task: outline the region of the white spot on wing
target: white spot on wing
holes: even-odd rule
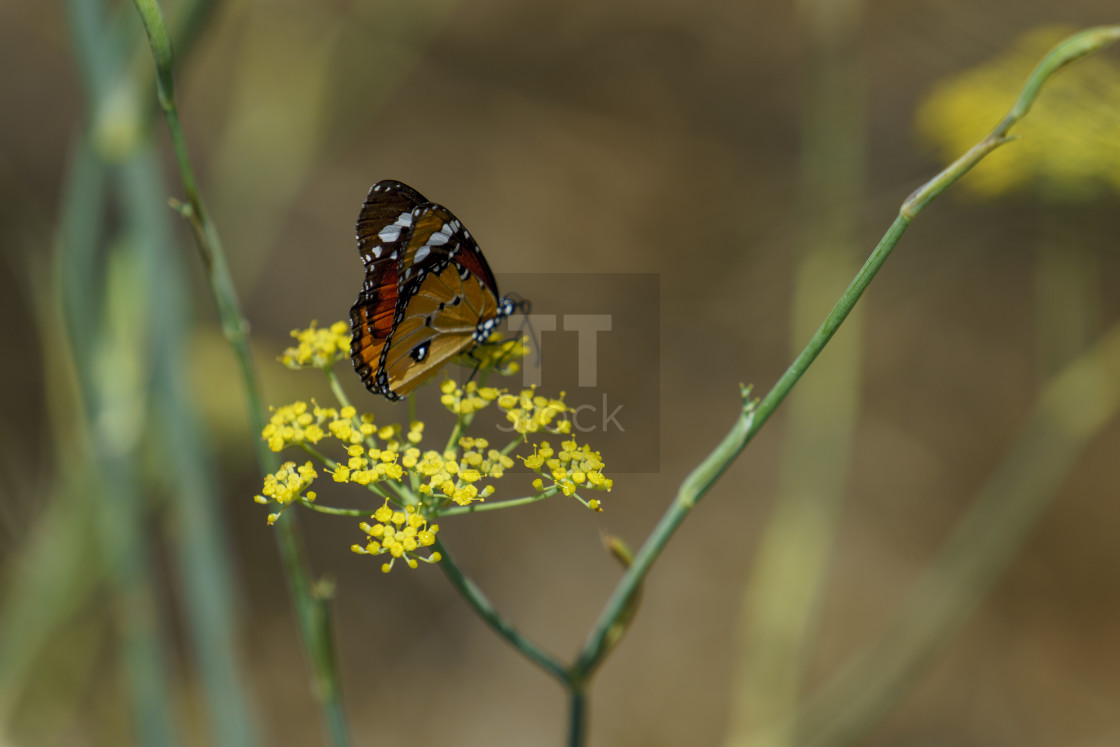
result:
[[[428,241],[428,245],[436,246],[446,244],[450,237],[449,234],[438,232],[431,235]]]
[[[428,245],[424,245],[419,248],[416,253],[414,258],[414,262],[419,262],[426,258],[430,252],[430,249]]]
[[[393,225],[387,226],[379,232],[378,237],[382,242],[393,242],[399,239],[401,231],[401,227],[395,224]]]
[[[395,223],[395,225],[403,227],[407,227],[411,226],[413,217],[411,212],[405,212],[400,215]]]

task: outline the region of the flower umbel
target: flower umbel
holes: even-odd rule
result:
[[[602,474],[603,463],[599,452],[593,451],[585,444],[581,446],[573,439],[561,443],[561,450],[557,454],[546,440],[535,448],[533,456],[521,458],[527,467],[542,476],[532,483],[537,490],[546,490],[545,480],[550,481],[551,485],[567,496],[576,495],[576,491],[581,488],[610,491],[613,486],[613,481]],[[580,501],[593,510],[602,511],[601,502],[595,498],[585,501],[577,495]]]
[[[366,545],[353,544],[351,548],[353,552],[360,554],[379,555],[390,554],[390,560],[382,565],[382,571],[388,573],[397,559],[403,558],[408,567],[415,569],[419,562],[438,563],[441,558],[440,553],[434,551],[426,558],[415,553],[421,547],[429,547],[435,543],[435,536],[439,529],[438,525],[429,523],[412,505],[407,506],[404,511],[394,510],[387,501],[371,516],[375,523],[362,522],[359,526],[367,535]]]
[[[316,444],[328,435],[350,444],[359,443],[376,432],[372,415],[364,415],[359,419],[355,408],[348,406],[338,409],[320,407],[312,401],[311,407],[305,401],[297,401],[292,404],[274,408],[269,424],[265,426],[262,435],[272,451],[279,452],[289,445]]]
[[[504,394],[498,398],[498,404],[506,413],[507,420],[513,424],[515,431],[523,435],[545,431],[561,434],[570,434],[571,422],[566,419],[561,419],[553,425],[554,421],[571,410],[563,401],[564,394],[562,391],[560,399],[551,399],[536,394],[535,388],[521,390],[520,395]]]
[[[349,356],[351,340],[350,328],[347,323],[340,321],[334,323],[327,328],[318,328],[313,321],[309,328],[292,330],[290,334],[298,342],[295,346],[286,348],[279,359],[288,367],[294,369],[311,367],[327,370],[336,362]]]
[[[257,503],[267,504],[273,501],[281,505],[280,512],[269,514],[268,523],[274,523],[284,509],[293,502],[300,499],[314,502],[316,494],[306,490],[318,476],[310,461],[299,467],[292,461],[284,463],[277,472],[266,475],[261,493],[253,498]]]
[[[610,490],[612,481],[602,475],[603,463],[599,453],[571,439],[563,442],[558,453],[547,442],[533,443],[539,434],[570,434],[569,408],[562,400],[539,395],[533,387],[515,394],[471,380],[461,385],[449,380],[440,385],[440,402],[457,418],[443,451],[423,447],[430,434],[422,420],[376,425],[372,414],[357,412],[334,377],[330,366],[343,358],[350,340],[346,324],[339,322],[324,330],[312,326],[292,333],[300,344],[286,351],[282,359],[290,367],[322,368],[329,377],[340,407],[323,407],[314,400],[301,400],[275,408],[261,435],[273,452],[296,446],[320,463],[335,483],[358,485],[372,492],[380,504],[369,521],[359,525],[367,537],[365,544],[351,546],[355,553],[390,556],[382,569],[388,572],[399,558],[411,567],[441,560],[438,551],[425,556],[417,553],[435,543],[437,517],[532,503],[558,493],[573,496],[593,510],[603,510],[598,499],[584,500],[578,490]],[[309,489],[318,473],[309,460],[302,467],[289,460],[275,473],[266,476],[257,503],[276,503],[280,509],[268,516],[271,524],[293,502],[324,514],[369,517],[369,509],[324,506]],[[520,459],[539,476],[529,496],[486,502],[495,492],[497,482],[508,477],[516,459],[509,454],[528,444],[534,453]],[[487,439],[467,434],[476,413],[497,402],[513,426],[513,439],[503,448],[493,448]],[[479,368],[509,368],[508,359],[523,355],[526,349],[520,340],[479,347]]]
[[[464,386],[460,387],[451,379],[443,381],[440,387],[442,394],[440,401],[449,411],[457,415],[469,415],[482,410],[498,398],[501,393],[498,389],[491,387],[480,387],[475,381],[468,381]]]

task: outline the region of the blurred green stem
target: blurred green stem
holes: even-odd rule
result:
[[[1007,453],[909,595],[901,611],[885,632],[812,699],[796,723],[797,743],[809,747],[835,747],[859,743],[908,691],[952,636],[961,628],[1020,548],[1090,442],[1120,410],[1120,324],[1116,325],[1089,350],[1068,365],[1045,387],[1034,410]]]
[[[753,569],[746,586],[740,619],[727,745],[779,747],[792,743],[792,732],[784,727],[796,711],[804,669],[810,656],[836,530],[844,500],[859,399],[862,328],[858,313],[853,314],[826,354],[827,363],[800,382],[796,396],[790,398],[774,508],[761,537]],[[803,90],[799,199],[800,254],[793,294],[792,344],[805,340],[828,309],[827,303],[859,267],[857,227],[864,198],[865,131],[863,62],[858,40],[863,10],[861,0],[800,0],[802,31],[809,44]]]
[[[1047,381],[1085,349],[1099,331],[1100,305],[1097,268],[1093,251],[1086,245],[1085,214],[1078,212],[1079,205],[1061,204],[1040,204],[1035,214],[1040,220],[1039,239],[1035,249],[1035,313],[1037,336],[1037,369],[1040,381]]]
[[[442,557],[439,564],[451,584],[494,631],[533,662],[567,686],[569,679],[565,667],[535,643],[527,638],[497,613],[492,603],[473,581],[466,577],[454,562],[445,548],[437,537],[434,548]]]
[[[254,435],[262,432],[265,421],[259,386],[252,362],[245,322],[219,236],[205,209],[190,163],[174,96],[172,49],[162,11],[156,0],[133,0],[149,39],[156,68],[158,99],[167,123],[188,203],[182,211],[192,228],[225,335],[234,349],[247,399],[250,428]],[[313,597],[307,563],[297,529],[291,516],[285,514],[275,525],[282,558],[296,609],[304,646],[316,677],[315,690],[324,707],[328,730],[334,745],[349,744],[348,730],[342,706],[337,663],[333,659],[332,631],[320,621],[330,618],[318,611],[324,601]],[[278,467],[278,459],[260,439],[255,438],[258,462],[262,473],[274,472]]]
[[[1008,139],[1007,131],[1026,114],[1045,81],[1062,66],[1100,50],[1120,38],[1120,26],[1094,28],[1072,35],[1052,50],[1032,73],[1013,109],[986,138],[912,194],[902,205],[896,218],[800,354],[760,402],[751,401],[749,388],[741,391],[743,403],[734,424],[717,447],[687,476],[665,513],[624,572],[574,662],[566,668],[503,620],[480,590],[460,572],[437,540],[436,547],[444,557],[441,566],[451,583],[498,634],[565,685],[571,698],[569,745],[577,746],[585,742],[584,694],[594,674],[623,631],[644,578],[678,527],[758,432],[838,330],[913,220],[935,197]],[[1084,434],[1102,422],[1100,416],[1083,408],[1091,396],[1068,402],[1054,394],[1048,414],[1060,420],[1065,409],[1072,408],[1067,417],[1069,429]],[[1068,376],[1067,387],[1095,387],[1106,400],[1120,397],[1102,382],[1099,374],[1082,371]],[[1003,543],[992,549],[993,556],[1007,555],[1014,545]],[[1040,463],[1047,461],[1036,453],[1022,456]],[[953,562],[956,548],[953,544],[946,556]],[[843,709],[821,710],[831,714],[844,714]],[[1113,376],[1112,388],[1120,384],[1120,377]],[[976,535],[975,528],[965,534]],[[1038,469],[1052,469],[1052,464]]]
[[[588,680],[600,664],[607,649],[606,639],[633,594],[675,530],[766,422],[836,332],[886,260],[912,220],[938,195],[966,173],[989,153],[1008,141],[1007,131],[1026,114],[1045,81],[1063,66],[1102,49],[1120,38],[1120,26],[1092,28],[1070,36],[1048,53],[1029,78],[1014,107],[989,136],[916,191],[903,203],[897,216],[868,259],[800,354],[755,408],[745,404],[731,429],[720,444],[686,479],[659,523],[636,554],[633,563],[620,579],[583,647],[573,668],[572,676],[578,683]]]

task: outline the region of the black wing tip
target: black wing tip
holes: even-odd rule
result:
[[[421,203],[430,202],[415,189],[401,181],[392,179],[384,179],[373,184],[368,191],[366,201],[368,203],[381,197],[386,197],[395,194],[403,194],[414,202]]]

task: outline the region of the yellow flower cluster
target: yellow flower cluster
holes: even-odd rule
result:
[[[525,339],[502,340],[499,333],[495,333],[486,344],[478,345],[473,348],[465,363],[469,363],[473,359],[474,364],[482,371],[495,370],[502,375],[511,375],[520,370],[520,360],[529,352],[529,348],[525,343]]]
[[[346,465],[338,464],[332,474],[334,481],[342,483],[351,482],[364,486],[387,478],[400,481],[404,473],[404,468],[397,462],[400,455],[398,442],[392,441],[385,449],[366,448],[359,444],[350,445],[347,451],[349,458]]]
[[[427,520],[417,512],[416,508],[410,505],[403,511],[394,511],[386,502],[372,516],[376,524],[363,522],[359,525],[369,538],[364,546],[356,544],[351,547],[354,553],[376,555],[389,554],[392,558],[382,566],[383,572],[389,572],[397,559],[404,558],[409,568],[416,568],[419,562],[436,563],[442,558],[437,551],[425,558],[414,553],[420,548],[433,546],[439,525],[429,525]]]
[[[290,334],[298,342],[295,346],[285,349],[279,359],[286,366],[294,369],[306,367],[313,367],[321,369],[328,369],[336,362],[349,356],[351,340],[350,326],[345,322],[339,321],[324,329],[317,327],[314,321],[308,329],[292,330]]]
[[[498,458],[483,457],[481,452],[486,446],[485,440],[464,438],[459,441],[466,450],[462,460],[456,459],[453,452],[442,455],[438,452],[429,450],[421,455],[417,449],[409,449],[405,456],[426,481],[418,486],[418,491],[427,496],[443,496],[460,506],[468,505],[475,500],[481,501],[495,492],[492,485],[483,486],[480,490],[477,484],[485,477],[500,477],[507,465],[511,465],[512,461],[495,451],[490,452]],[[480,441],[483,446],[475,446]]]
[[[519,395],[504,394],[498,398],[498,404],[506,413],[506,419],[513,424],[515,431],[523,435],[543,431],[562,434],[570,434],[571,422],[565,418],[553,425],[554,420],[571,410],[563,401],[563,391],[560,399],[551,399],[535,394],[535,388],[522,390]]]
[[[506,470],[512,467],[514,463],[513,459],[495,449],[490,449],[488,441],[482,438],[463,437],[459,441],[460,446],[464,451],[460,461],[468,469],[476,470],[484,477],[500,479]]]
[[[321,408],[313,402],[311,407],[305,401],[297,401],[292,404],[274,408],[270,421],[262,431],[262,436],[272,451],[278,452],[290,445],[305,443],[316,444],[329,434],[346,444],[359,444],[366,437],[376,433],[372,415],[365,414],[358,418],[355,407],[345,407],[340,410],[333,408]]]
[[[284,463],[277,472],[266,475],[261,494],[254,497],[255,503],[266,504],[274,501],[284,507],[301,498],[311,501],[315,500],[316,494],[310,491],[304,492],[313,482],[317,474],[310,461],[299,467],[292,461]],[[268,524],[274,523],[278,517],[278,512],[268,516]]]
[[[1099,56],[1082,61],[1075,67],[1049,80],[1029,114],[1011,131],[1018,139],[990,154],[962,182],[963,186],[984,197],[999,194],[1027,185],[1052,198],[1079,199],[1093,196],[1104,187],[1120,192],[1120,109],[1114,103],[1120,99],[1120,65]],[[925,100],[917,115],[918,134],[935,145],[947,163],[966,151],[990,131],[1010,109],[1034,65],[1057,42],[1072,29],[1051,27],[1027,33],[1009,53],[938,85]]]
[[[474,382],[445,381],[441,386],[441,402],[452,414],[469,416],[497,402],[519,436],[503,451],[492,448],[486,439],[463,436],[444,453],[422,447],[425,427],[422,421],[376,427],[372,414],[360,414],[353,406],[321,407],[314,401],[298,401],[274,409],[261,437],[275,453],[296,445],[326,465],[335,482],[363,485],[385,500],[368,521],[359,524],[367,540],[351,547],[357,554],[389,556],[381,568],[387,573],[400,558],[410,567],[442,561],[438,550],[425,556],[418,553],[435,545],[439,525],[428,523],[444,511],[453,514],[461,507],[485,500],[496,491],[491,482],[502,478],[516,463],[507,453],[533,433],[570,434],[572,424],[564,415],[572,410],[561,399],[550,399],[529,388],[516,394]],[[581,488],[609,490],[613,483],[602,475],[603,462],[598,454],[570,439],[556,452],[544,441],[524,463],[542,477],[533,482],[538,494],[509,502],[516,506],[558,492],[575,496],[593,510],[602,510],[598,500],[585,500],[576,492]],[[354,510],[318,505],[311,487],[318,474],[310,461],[300,466],[290,460],[267,477],[255,502],[279,506],[268,518],[270,525],[293,503],[335,515],[364,516],[367,509]],[[314,322],[308,329],[291,331],[296,345],[285,350],[280,360],[289,367],[328,369],[349,353],[350,331],[345,321],[320,330]],[[520,369],[518,361],[529,351],[523,340],[499,341],[477,346],[470,357],[480,371],[494,370],[507,375]],[[346,453],[338,462],[319,449],[319,442],[335,439]],[[460,435],[471,417],[459,418],[456,433]]]
[[[573,439],[561,443],[560,452],[556,453],[547,441],[535,447],[533,455],[522,459],[526,466],[546,478],[566,496],[571,496],[580,488],[610,491],[613,486],[613,481],[602,474],[603,464],[600,453],[593,451],[585,443],[582,447]],[[584,503],[590,508],[597,511],[602,511],[600,502],[594,498]],[[545,481],[538,477],[533,483],[534,488],[539,491],[546,490]]]
[[[440,386],[442,394],[440,401],[451,413],[458,415],[469,415],[486,407],[500,396],[500,391],[492,387],[480,387],[475,381],[468,381],[464,386],[460,387],[452,380],[445,380]]]

